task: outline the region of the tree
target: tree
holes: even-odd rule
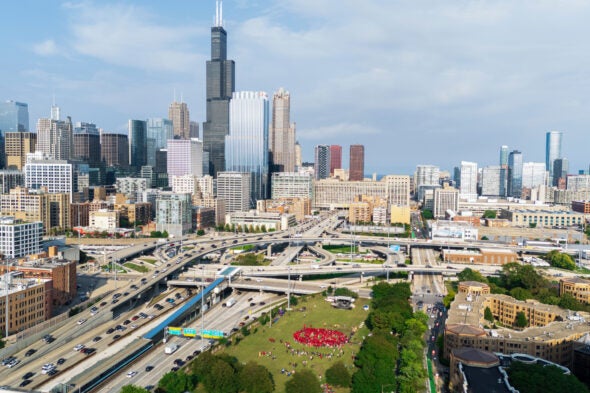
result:
[[[240,391],[247,393],[269,393],[274,391],[275,387],[274,381],[272,375],[267,368],[252,361],[246,364],[239,373],[239,383]]]
[[[556,250],[551,250],[546,256],[546,260],[554,267],[561,268],[569,270],[575,270],[575,263],[573,259],[570,255],[560,252]]]
[[[553,366],[545,366],[538,364],[530,364],[518,362],[512,362],[507,370],[512,385],[520,392],[536,392],[553,393],[564,392],[589,393],[588,387],[579,381],[575,376],[570,374],[566,375],[561,368]]]
[[[193,376],[187,374],[181,370],[177,372],[172,372],[166,373],[158,383],[158,387],[165,391],[167,393],[183,393],[188,390],[189,391],[195,387],[194,378]]]
[[[482,218],[487,219],[495,219],[497,216],[497,214],[495,210],[485,210],[483,214]]]
[[[148,391],[146,389],[139,387],[135,385],[126,385],[122,387],[120,393],[148,393]]]
[[[522,300],[522,301],[533,298],[532,294],[527,290],[523,288],[519,287],[517,287],[510,290],[510,296],[518,300]]]
[[[326,382],[332,385],[336,386],[345,387],[349,387],[351,383],[351,375],[341,360],[336,363],[326,370],[325,376],[326,378]]]
[[[454,299],[456,294],[453,290],[449,290],[447,294],[447,295],[444,296],[443,301],[443,305],[447,308],[451,307],[450,306],[450,305]]]
[[[522,328],[526,327],[528,325],[528,321],[524,312],[521,311],[517,313],[516,317],[516,321],[515,323],[517,327]]]
[[[302,370],[297,372],[286,382],[285,387],[285,393],[322,393],[322,389],[318,378],[312,371],[307,369]]]
[[[459,282],[464,281],[475,281],[483,283],[488,283],[488,280],[478,271],[469,268],[465,268],[464,270],[457,274],[457,278]]]
[[[485,310],[484,311],[484,319],[490,322],[493,322],[494,320],[494,318],[492,312],[490,308],[486,306]]]
[[[198,230],[197,231],[197,236],[203,236],[205,235],[205,231],[204,229],[200,229]]]
[[[432,210],[426,209],[422,211],[422,217],[424,220],[433,219],[434,217]]]
[[[559,301],[558,306],[565,309],[577,311],[582,309],[582,305],[570,294],[568,293],[564,293],[561,297]]]
[[[230,364],[223,360],[218,358],[214,363],[209,374],[205,376],[203,383],[209,393],[235,393],[238,389],[238,383],[235,371]]]

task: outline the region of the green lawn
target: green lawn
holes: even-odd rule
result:
[[[335,254],[341,253],[346,254],[346,253],[350,254],[351,250],[350,246],[342,246],[324,245],[323,248],[325,250]],[[352,247],[352,251],[353,253],[358,254],[359,252],[358,248],[359,247],[356,246]]]
[[[353,355],[357,353],[364,337],[369,331],[363,324],[368,312],[363,310],[363,305],[368,304],[370,300],[366,299],[357,299],[354,310],[341,310],[333,308],[320,294],[305,298],[300,298],[299,304],[294,307],[270,327],[266,326],[258,326],[252,329],[252,334],[242,339],[238,346],[231,346],[225,349],[228,354],[235,356],[242,362],[254,361],[268,368],[273,375],[277,392],[283,392],[285,383],[289,377],[279,371],[283,368],[290,370],[299,370],[305,367],[309,367],[324,379],[325,370],[337,361],[342,361],[348,367],[352,374],[354,372]],[[330,353],[333,349],[307,347],[296,342],[293,338],[293,333],[305,326],[336,329],[348,335],[354,330],[356,331],[352,338],[351,342],[343,346],[344,354],[340,357],[335,357],[331,360],[325,357],[320,359],[319,355],[314,356],[312,361],[308,356],[293,355],[286,349],[285,342],[290,342],[292,349],[311,351],[326,354]],[[339,393],[349,392],[349,389],[337,389]],[[272,353],[272,355],[261,356],[261,352]],[[309,363],[305,366],[301,363],[305,360]],[[297,363],[295,367],[288,363]],[[307,311],[301,311],[304,307]]]
[[[138,272],[145,273],[149,271],[149,270],[147,267],[133,263],[129,262],[128,262],[123,265],[124,266],[127,268],[134,270]]]
[[[152,258],[141,258],[141,260],[143,260],[145,262],[149,263],[153,265],[157,262],[157,260]]]
[[[232,247],[231,250],[236,250],[249,251],[253,249],[254,247],[253,245],[249,244],[245,244],[240,246]]]

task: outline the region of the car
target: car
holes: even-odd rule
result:
[[[7,365],[8,368],[10,368],[14,367],[20,363],[20,360],[19,359],[15,359],[13,360],[9,363]]]
[[[192,355],[188,355],[186,358],[186,360],[187,362],[192,360],[194,357]]]
[[[101,340],[102,338],[101,336],[98,336],[94,337],[92,341],[95,342],[97,342]]]
[[[149,391],[153,390],[155,386],[153,385],[148,385],[143,388],[148,391]]]
[[[127,373],[127,378],[131,378],[138,374],[138,372],[136,371],[131,371]]]
[[[87,320],[85,319],[81,319],[79,320],[78,320],[77,324],[80,325],[84,324]]]
[[[147,314],[146,314],[142,312],[139,313],[140,318],[144,318],[143,319],[147,318]]]
[[[113,299],[111,303],[111,304],[115,304],[118,303],[119,300],[117,299]]]
[[[121,336],[122,335],[116,335],[112,337],[114,338],[113,339],[114,341],[119,339]]]
[[[137,328],[137,325],[133,324],[129,326],[131,327],[130,328],[134,329]]]
[[[137,290],[138,289],[137,285],[133,284],[129,287],[132,289]]]
[[[23,381],[24,380],[29,379],[35,375],[35,373],[33,372],[27,372],[26,374],[22,376]]]
[[[52,376],[58,373],[58,371],[55,367],[54,369],[49,370],[46,375],[51,376]]]
[[[8,357],[2,360],[1,364],[5,366],[17,358],[15,358],[12,356],[11,355],[10,357]]]
[[[250,307],[253,307],[257,305],[255,304],[257,303],[253,302],[251,304],[250,302]]]
[[[258,303],[260,304],[259,305],[263,306],[263,305],[267,304],[263,301],[262,301]]]
[[[102,302],[101,302],[99,306],[102,307],[106,306],[107,304],[108,303],[104,301]]]
[[[113,328],[109,328],[106,332],[106,334],[110,334],[114,332],[116,330]]]
[[[176,366],[171,368],[171,372],[177,372],[179,369],[180,368]]]
[[[137,321],[135,320],[139,319],[139,316],[136,315],[131,318],[132,321]]]
[[[33,355],[33,354],[37,352],[35,349],[30,349],[25,353],[25,357],[29,357]]]
[[[65,363],[66,359],[65,358],[61,358],[59,359],[58,359],[56,363],[59,365],[63,365],[61,364]]]
[[[80,351],[85,348],[85,345],[83,344],[79,344],[75,346],[73,350],[76,351]]]
[[[117,325],[115,328],[115,330],[123,331],[127,329],[125,327],[121,325]]]
[[[20,387],[24,387],[28,385],[33,381],[28,379],[23,381],[19,384]]]
[[[201,352],[201,350],[196,350],[193,352],[193,356],[198,356]]]
[[[131,320],[128,319],[124,321],[123,324],[123,325],[127,325],[131,323]]]
[[[148,372],[152,371],[154,368],[154,366],[148,365],[147,367],[146,365],[145,371]]]
[[[86,348],[84,353],[88,356],[89,355],[93,354],[96,350],[95,348]]]

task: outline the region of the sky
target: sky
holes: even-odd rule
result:
[[[500,145],[523,151],[524,161],[545,162],[545,132],[552,130],[563,131],[562,155],[569,159],[571,172],[589,168],[590,122],[590,2],[579,0],[466,1],[324,0],[224,0],[223,7],[224,26],[228,34],[228,58],[236,61],[236,90],[266,91],[270,96],[282,86],[291,93],[291,120],[297,124],[297,138],[302,147],[304,161],[313,161],[313,147],[319,144],[343,145],[343,166],[347,167],[349,144],[365,144],[365,173],[412,174],[417,164],[433,164],[449,171],[462,160],[478,162],[479,166],[498,165]],[[210,55],[210,29],[215,15],[215,0],[136,1],[81,1],[24,0],[3,3],[0,42],[3,63],[0,69],[0,100],[14,100],[28,103],[32,130],[40,117],[49,117],[53,96],[63,116],[71,116],[73,121],[93,122],[107,131],[126,133],[127,120],[167,116],[168,107],[174,98],[187,102],[192,120],[202,123],[205,119],[205,63]]]

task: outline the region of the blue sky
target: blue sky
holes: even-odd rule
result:
[[[412,173],[416,164],[434,164],[450,170],[462,160],[477,161],[481,166],[497,164],[501,144],[523,151],[525,161],[544,161],[544,132],[557,129],[564,132],[563,155],[570,160],[570,172],[589,167],[590,79],[590,1],[491,1],[295,0],[225,0],[223,22],[228,33],[228,57],[236,61],[236,89],[273,92],[283,86],[292,94],[292,121],[297,122],[297,133],[306,160],[312,160],[314,144],[342,144],[346,159],[349,143],[366,144],[366,173]],[[0,98],[28,102],[32,128],[38,118],[48,116],[53,94],[64,115],[70,115],[74,121],[91,121],[108,131],[125,132],[127,119],[165,116],[175,90],[188,103],[192,121],[204,121],[205,60],[209,57],[209,34],[215,10],[215,0],[141,1],[33,1],[3,2],[0,41],[3,57],[0,73]]]

